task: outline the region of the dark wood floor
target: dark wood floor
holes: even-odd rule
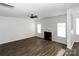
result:
[[[66,49],[66,51],[64,55],[67,56],[79,56],[79,42],[75,42],[72,49]]]
[[[43,39],[37,37],[34,37],[30,38],[17,41],[4,44],[0,45],[0,56],[55,56],[60,49],[65,49],[66,47],[66,45],[62,44],[52,41],[47,41]]]

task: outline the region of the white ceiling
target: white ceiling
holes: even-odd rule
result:
[[[5,16],[18,17],[24,17],[25,18],[26,17],[27,19],[28,15],[30,15],[32,13],[38,15],[39,18],[47,17],[52,16],[54,16],[62,14],[66,14],[66,10],[69,8],[71,8],[79,5],[79,4],[75,3],[25,3],[27,4],[23,3],[7,3],[16,7],[12,8],[8,8],[0,5],[0,14],[1,16]]]

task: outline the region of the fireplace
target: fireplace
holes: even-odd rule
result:
[[[44,32],[44,38],[45,40],[52,41],[52,32]]]

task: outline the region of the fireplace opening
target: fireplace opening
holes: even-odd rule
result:
[[[52,32],[44,32],[44,38],[45,40],[52,41]]]

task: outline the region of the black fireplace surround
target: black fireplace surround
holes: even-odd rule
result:
[[[44,40],[52,41],[52,32],[44,32]]]

